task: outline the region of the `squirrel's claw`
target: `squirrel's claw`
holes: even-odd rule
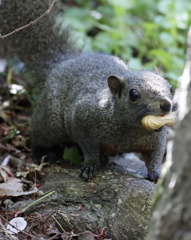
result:
[[[159,180],[160,175],[160,171],[152,171],[148,173],[148,175],[147,179],[154,182],[157,182],[158,178]]]
[[[82,168],[81,166],[79,177],[86,181],[88,181],[92,179],[95,174],[96,170],[96,166],[90,166],[86,167],[88,166],[83,166]]]

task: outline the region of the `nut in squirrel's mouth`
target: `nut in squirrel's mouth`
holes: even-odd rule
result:
[[[170,126],[172,126],[174,123],[176,119],[176,112],[171,112],[170,114],[166,114],[158,116],[150,115],[148,115],[142,118],[141,122],[144,127],[149,130],[156,130],[160,128],[165,125]]]

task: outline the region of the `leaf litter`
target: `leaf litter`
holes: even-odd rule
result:
[[[46,214],[42,215],[38,213],[32,213],[31,215],[27,215],[26,210],[46,197],[55,192],[53,191],[43,196],[43,192],[37,189],[41,185],[40,180],[43,175],[43,168],[48,164],[43,162],[39,165],[32,164],[29,131],[29,124],[31,112],[30,111],[32,105],[31,98],[23,88],[27,87],[27,80],[21,78],[9,69],[9,79],[6,79],[7,73],[3,75],[4,81],[8,84],[4,84],[4,89],[0,89],[1,93],[0,102],[0,176],[0,225],[1,233],[3,233],[10,239],[52,239],[75,240],[91,240],[95,239],[100,240],[112,240],[104,230],[100,230],[97,234],[92,233],[88,231],[80,233],[66,232],[60,225],[54,216],[54,212],[47,216]],[[79,164],[82,159],[76,147],[66,148],[64,153],[65,159],[73,160],[73,164]],[[19,211],[15,212],[10,207],[19,200],[24,202],[26,198],[35,200],[30,204],[26,204],[27,206]],[[14,91],[13,87],[16,86],[23,91]],[[66,161],[65,164],[67,168],[67,161]],[[41,197],[37,199],[37,195]],[[21,86],[21,81],[24,86]]]

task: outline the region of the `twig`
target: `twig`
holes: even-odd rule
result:
[[[58,238],[58,236],[61,234],[57,234],[52,237],[47,240],[59,239]]]
[[[30,204],[26,207],[20,211],[17,211],[14,215],[14,217],[17,217],[19,215],[25,213],[23,212],[27,212],[25,211],[40,201],[54,193],[54,191],[51,192],[41,197]]]
[[[2,37],[0,33],[0,39],[3,39],[13,34],[26,28],[34,24],[50,13],[51,9],[52,11],[53,6],[56,1],[57,0],[53,0],[47,11],[38,18],[35,20],[29,23],[28,24],[16,29],[13,31],[3,36]]]
[[[1,222],[0,223],[1,226],[4,231],[4,232],[9,239],[12,240],[13,240],[12,236],[9,234]]]
[[[52,218],[52,214],[53,216],[56,212],[57,214],[57,210],[56,210],[50,214],[46,219],[41,222],[45,223],[51,216]]]
[[[22,210],[21,212],[24,213],[27,209],[31,207],[40,201],[54,193],[54,191],[50,192],[47,194],[41,197],[33,202],[23,209]]]
[[[61,225],[53,215],[51,217],[54,219],[61,229],[64,233],[66,232]]]

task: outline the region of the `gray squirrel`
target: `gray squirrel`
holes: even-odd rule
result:
[[[1,40],[0,54],[5,57],[16,55],[24,62],[28,70],[41,84],[40,92],[32,118],[31,127],[32,148],[34,160],[38,163],[44,155],[51,159],[51,152],[57,150],[61,144],[77,143],[83,152],[84,161],[79,176],[85,180],[89,180],[94,176],[100,165],[100,154],[106,155],[130,152],[141,152],[148,170],[148,179],[154,181],[160,177],[160,167],[165,153],[167,129],[166,125],[155,131],[148,130],[142,126],[141,119],[147,115],[166,115],[175,109],[172,98],[172,88],[169,82],[153,71],[133,71],[128,68],[125,62],[117,57],[100,53],[80,53],[70,38],[70,32],[67,28],[63,33],[59,34],[59,27],[55,27],[55,19],[60,9],[55,5],[52,12],[43,19],[32,26]],[[0,15],[0,33],[5,34],[33,20],[46,11],[51,1],[15,1],[7,0],[2,3]]]

